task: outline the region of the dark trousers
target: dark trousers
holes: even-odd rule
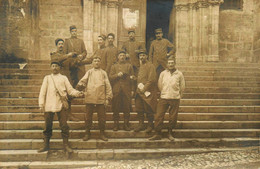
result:
[[[74,87],[72,88],[75,88],[77,84],[80,79],[78,77],[78,70],[79,72],[78,68],[71,68],[70,71],[70,76],[72,84],[70,84]]]
[[[113,96],[112,103],[113,113],[113,117],[114,121],[118,121],[119,119],[119,113],[121,109],[124,114],[125,118],[129,118],[130,117],[130,113],[131,99],[128,98],[130,97],[128,97],[121,91],[119,94],[114,97]]]
[[[105,130],[106,116],[105,105],[103,104],[86,104],[86,108],[85,121],[86,131],[89,132],[92,125],[92,120],[94,109],[95,107],[98,115],[98,122],[99,128],[102,132],[103,131]]]
[[[168,129],[174,129],[177,123],[178,111],[180,103],[180,99],[160,99],[157,105],[157,111],[155,117],[155,131],[160,132],[162,130],[163,126],[164,116],[166,112],[168,109],[169,107],[169,124]]]
[[[139,94],[137,94],[135,99],[135,103],[136,111],[139,115],[140,116],[144,116],[145,113],[147,118],[147,120],[152,122],[154,119],[154,113],[152,109]]]
[[[69,136],[69,127],[67,123],[67,114],[66,110],[61,110],[61,111],[56,113],[58,117],[59,123],[60,129],[61,127],[61,132],[62,138],[68,138]],[[44,113],[45,123],[45,128],[43,132],[45,138],[50,139],[52,135],[53,118],[55,114],[55,113],[50,112],[46,112]]]

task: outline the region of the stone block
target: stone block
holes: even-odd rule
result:
[[[234,44],[232,43],[227,43],[227,48],[228,50],[232,50],[234,48]]]
[[[244,50],[251,50],[252,48],[252,42],[245,42],[244,45]]]
[[[110,149],[104,149],[100,150],[97,150],[97,159],[100,160],[110,160],[114,158],[114,150]]]
[[[219,50],[221,50],[226,49],[226,45],[227,46],[225,42],[219,42]]]
[[[234,49],[237,50],[243,50],[244,48],[244,47],[243,43],[235,43],[234,45]]]

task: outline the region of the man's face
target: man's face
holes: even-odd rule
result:
[[[120,53],[118,56],[118,61],[121,62],[125,61],[126,55],[125,53]]]
[[[139,60],[143,63],[145,63],[147,60],[147,55],[145,53],[141,53],[140,55],[139,53]]]
[[[168,60],[167,65],[168,69],[171,70],[175,69],[176,62],[173,60]]]
[[[108,36],[108,42],[109,44],[113,44],[114,40],[114,37],[112,36]]]
[[[104,38],[98,37],[98,43],[100,46],[105,44],[105,41],[102,39]]]
[[[161,40],[163,35],[163,33],[161,32],[157,32],[156,34],[156,38],[157,40]]]
[[[133,32],[129,32],[128,36],[129,34],[129,39],[132,40],[135,38],[135,33]]]
[[[57,46],[57,50],[59,51],[63,51],[63,47],[64,43],[63,41],[58,41]]]
[[[100,61],[102,61],[98,58],[94,58],[96,59],[93,59],[92,64],[95,69],[101,68],[100,67]]]
[[[51,69],[53,74],[58,74],[60,71],[60,66],[59,65],[54,63],[54,64],[51,65]]]
[[[77,37],[77,29],[73,29],[69,32],[71,33],[71,37]]]

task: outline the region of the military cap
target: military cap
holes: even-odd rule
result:
[[[163,33],[162,28],[157,28],[156,30],[155,28],[155,33],[162,33],[162,31]]]
[[[174,55],[170,55],[168,58],[168,62],[170,60],[176,61],[176,57]]]
[[[124,50],[119,50],[118,53],[118,55],[122,53],[126,54],[126,51]]]
[[[51,61],[51,66],[52,64],[56,64],[60,66],[61,66],[61,64],[58,60],[54,59],[52,60]]]
[[[147,54],[146,50],[144,49],[140,49],[138,52],[138,56],[141,54]]]
[[[60,38],[57,38],[55,41],[56,47],[59,41],[63,41],[64,43],[64,40]]]
[[[70,26],[70,31],[73,29],[77,29],[75,25],[71,25],[73,26]]]
[[[104,40],[106,40],[106,36],[103,34],[102,34],[97,37],[100,37]]]
[[[106,36],[108,37],[109,36],[113,36],[114,39],[115,37],[116,36],[112,33],[110,33]]]
[[[134,32],[135,34],[135,29],[131,28],[129,29],[128,30],[128,35],[130,32]]]

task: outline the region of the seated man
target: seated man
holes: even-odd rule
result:
[[[100,132],[100,139],[106,141],[108,140],[105,135],[104,133],[105,127],[105,115],[106,111],[105,107],[111,100],[113,95],[112,92],[111,86],[106,72],[100,68],[101,59],[97,56],[93,58],[93,63],[92,61],[93,68],[87,71],[85,75],[83,77],[78,83],[76,88],[79,89],[85,88],[85,96],[86,112],[85,116],[86,134],[83,140],[86,141],[90,139],[90,129],[92,125],[92,119],[94,107],[96,108],[98,115],[99,126]]]

